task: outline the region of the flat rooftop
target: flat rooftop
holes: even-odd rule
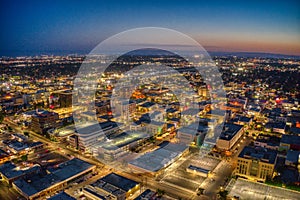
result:
[[[117,136],[105,142],[101,145],[103,149],[112,150],[117,150],[115,149],[121,148],[129,144],[137,141],[142,139],[150,137],[151,136],[147,134],[142,132],[134,132],[128,131],[130,132],[124,132]]]
[[[145,154],[141,156],[136,159],[129,162],[132,165],[145,170],[147,171],[154,172],[158,171],[163,168],[167,166],[174,160],[179,156],[188,148],[186,145],[168,143],[170,144],[165,145],[162,147],[154,151]]]
[[[198,167],[193,165],[189,165],[188,168],[189,169],[193,170],[207,174],[211,171],[200,167]]]
[[[277,151],[260,147],[258,147],[246,146],[239,155],[238,157],[248,159],[257,159],[261,161],[262,162],[271,163],[269,164],[274,164],[276,160],[277,156]]]
[[[40,166],[39,165],[35,165],[32,167],[21,168],[15,165],[11,162],[7,162],[1,165],[0,166],[0,173],[4,175],[7,179],[12,179],[26,174],[29,173],[40,170]]]
[[[156,199],[157,197],[156,192],[152,191],[149,189],[146,190],[136,198],[135,199],[135,200],[139,200],[152,199]]]
[[[92,187],[85,187],[85,189],[89,189],[87,191],[95,195],[96,196],[101,199],[101,198],[105,199],[107,199],[102,196],[104,194],[99,194],[96,189],[95,191],[93,188],[100,188],[109,193],[116,196],[121,195],[127,192],[131,189],[137,186],[139,183],[127,178],[114,173],[110,173],[112,174],[109,174],[90,185]]]
[[[233,124],[229,123],[225,123],[222,131],[219,137],[219,139],[227,140],[231,140],[243,127],[242,125]]]
[[[36,174],[31,176],[25,180],[26,179],[21,179],[14,181],[14,184],[26,194],[29,196],[31,196],[39,192],[44,190],[53,185],[66,180],[84,171],[93,167],[93,165],[77,158],[73,159],[65,162],[58,165],[58,167],[51,170],[50,173],[44,174]]]
[[[71,197],[71,196],[64,192],[61,192],[57,194],[48,199],[49,200],[76,200],[76,198]]]
[[[128,191],[133,188],[137,185],[139,184],[139,183],[127,178],[114,173],[111,173],[104,177],[100,179],[100,180],[112,185],[123,190],[127,192]]]
[[[281,139],[281,143],[292,144],[300,145],[300,136],[294,135],[289,135],[283,134]]]
[[[297,164],[300,156],[300,151],[296,151],[290,150],[287,152],[286,159],[287,161]]]

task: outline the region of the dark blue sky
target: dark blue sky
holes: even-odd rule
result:
[[[174,0],[146,1],[88,1],[64,0],[22,1],[0,0],[0,56],[23,55],[50,53],[88,52],[104,39],[119,32],[138,27],[153,26],[175,29],[192,37],[209,50],[220,51],[245,51],[268,52],[300,55],[300,1],[295,0],[285,1],[207,1],[178,1]]]

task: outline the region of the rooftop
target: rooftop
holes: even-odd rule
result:
[[[281,143],[292,144],[300,145],[300,136],[294,135],[289,135],[283,134],[281,139]]]
[[[124,132],[113,138],[109,140],[104,142],[102,146],[102,148],[109,150],[115,150],[119,148],[121,148],[129,144],[139,140],[142,139],[150,137],[148,134],[141,132],[134,132],[128,131],[130,132]]]
[[[13,179],[26,174],[29,173],[40,170],[40,166],[39,165],[35,165],[32,167],[21,168],[17,166],[11,162],[6,162],[0,166],[0,173],[4,175],[7,179]]]
[[[42,174],[38,174],[30,176],[30,179],[21,179],[14,181],[14,184],[26,194],[29,196],[33,195],[39,192],[44,190],[53,185],[66,180],[94,166],[89,163],[84,161],[77,158],[75,158],[63,163],[62,163],[52,170],[47,174],[46,175]]]
[[[231,140],[243,127],[242,125],[233,124],[229,123],[225,123],[223,127],[223,129],[219,137],[219,139],[227,140]]]
[[[57,194],[48,199],[49,200],[77,200],[66,193],[65,192],[61,192]]]
[[[296,151],[290,150],[287,152],[286,159],[287,161],[297,164],[299,159],[300,159],[300,151]]]
[[[239,155],[238,157],[242,158],[259,160],[259,161],[268,163],[273,164],[275,163],[277,156],[277,151],[264,148],[260,147],[258,147],[246,146]]]
[[[154,151],[145,154],[132,161],[129,162],[130,164],[151,172],[155,172],[158,171],[164,167],[168,165],[182,153],[187,147],[186,145],[168,143],[170,144],[165,145],[158,149]]]
[[[180,113],[183,115],[189,115],[194,116],[198,114],[202,109],[201,110],[199,109],[192,108],[185,110]]]
[[[138,183],[132,180],[127,178],[114,173],[111,173],[104,177],[100,179],[100,180],[112,185],[127,192],[128,191],[133,188],[137,185],[138,185]]]
[[[135,199],[135,200],[139,200],[152,199],[156,199],[157,197],[156,192],[152,191],[149,189],[146,190],[136,198]]]
[[[193,165],[189,165],[188,168],[189,169],[204,173],[208,174],[208,173],[211,171],[200,167],[198,167]]]

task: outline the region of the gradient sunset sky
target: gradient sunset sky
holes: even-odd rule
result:
[[[117,33],[133,28],[151,26],[168,28],[176,30],[191,36],[209,51],[219,51],[260,52],[277,53],[293,55],[300,55],[300,0],[246,1],[178,1],[174,0],[146,1],[86,1],[66,0],[22,1],[0,0],[0,56],[33,55],[41,54],[82,53],[88,53],[101,41]]]

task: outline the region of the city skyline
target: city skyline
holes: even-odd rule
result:
[[[64,1],[44,1],[16,2],[2,1],[0,27],[5,27],[1,32],[0,39],[1,43],[0,56],[19,56],[47,54],[88,53],[100,42],[114,34],[134,28],[141,27],[163,27],[180,31],[192,37],[209,51],[226,52],[259,52],[292,55],[300,55],[300,7],[298,1],[274,2],[261,2],[257,1],[247,2],[230,1],[225,3],[220,1],[209,2],[195,1],[184,2],[178,1],[166,1],[162,2],[154,1],[149,2],[127,1],[103,1],[99,2],[93,1],[89,3]]]

